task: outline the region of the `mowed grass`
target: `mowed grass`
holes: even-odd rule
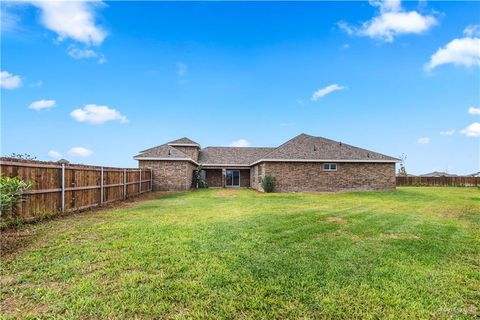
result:
[[[302,318],[474,318],[480,316],[480,191],[476,188],[420,188],[410,187],[388,192],[321,194],[264,194],[249,190],[212,189],[175,194],[158,194],[158,199],[141,202],[131,207],[99,212],[41,223],[32,227],[37,236],[28,246],[1,261],[0,318],[66,318],[70,319],[141,318],[293,319]]]

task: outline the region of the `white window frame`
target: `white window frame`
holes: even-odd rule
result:
[[[323,171],[332,172],[337,171],[338,165],[337,163],[324,163],[323,166]],[[332,165],[336,166],[335,167],[335,169],[331,169]],[[328,165],[328,169],[327,167]]]

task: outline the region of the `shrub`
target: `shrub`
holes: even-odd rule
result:
[[[8,214],[15,214],[18,204],[23,200],[23,196],[26,191],[31,187],[31,183],[22,180],[16,177],[13,178],[2,176],[0,178],[0,217],[4,218]]]
[[[276,178],[272,175],[268,173],[261,179],[261,184],[264,191],[268,193],[273,192],[275,186],[276,180]]]
[[[207,182],[205,181],[206,179],[205,172],[202,167],[203,166],[199,166],[194,170],[193,179],[193,186],[198,189],[199,188],[208,188]]]

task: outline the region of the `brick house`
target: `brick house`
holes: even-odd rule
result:
[[[395,165],[399,159],[324,138],[301,134],[275,148],[267,147],[207,147],[202,149],[199,144],[187,138],[178,139],[165,144],[141,151],[134,159],[139,161],[139,168],[149,168],[153,170],[154,190],[172,191],[177,190],[189,190],[192,186],[194,170],[201,164],[205,174],[205,179],[209,187],[248,187],[261,191],[261,178],[268,172],[277,178],[275,191],[284,192],[312,192],[368,190],[386,190],[395,188]]]

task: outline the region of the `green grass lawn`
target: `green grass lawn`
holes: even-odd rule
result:
[[[476,188],[434,188],[404,187],[391,192],[320,194],[264,194],[249,190],[206,190],[175,194],[158,194],[157,199],[140,202],[126,208],[112,209],[45,222],[29,227],[36,235],[29,244],[14,254],[3,258],[1,264],[0,318],[66,318],[70,319],[109,318],[246,318],[250,319],[321,318],[472,318],[480,316],[480,191]]]

